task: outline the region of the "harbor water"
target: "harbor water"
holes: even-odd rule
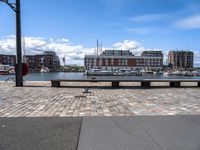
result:
[[[42,73],[38,72],[40,73],[29,73],[28,75],[24,76],[24,80],[27,81],[49,81],[55,79],[86,79],[91,78],[91,76],[87,76],[83,75],[83,73],[65,72],[56,72],[46,73]],[[200,76],[180,76],[172,75],[168,76],[164,75],[155,75],[147,74],[149,75],[135,76],[101,76],[97,78],[107,79],[114,78],[132,79],[200,79]],[[11,81],[15,76],[13,75],[0,75],[0,81],[6,81],[9,77]]]

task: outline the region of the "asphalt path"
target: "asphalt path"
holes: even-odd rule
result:
[[[27,118],[24,117],[20,118],[0,118],[0,150],[77,150],[80,129],[82,118],[59,117],[39,118]]]
[[[28,118],[24,117],[20,118],[0,118],[0,150],[78,150],[150,150],[200,150],[200,116],[185,115],[183,116],[145,116],[123,117],[82,117],[84,118],[76,117],[57,117],[33,118],[35,117]]]
[[[200,116],[139,116],[136,117],[88,117],[83,119],[80,137],[78,150],[200,150]]]

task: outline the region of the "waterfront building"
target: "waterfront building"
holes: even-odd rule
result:
[[[162,57],[163,59],[163,55],[162,51],[154,50],[150,50],[146,51],[143,51],[141,55],[141,56],[146,57]]]
[[[55,71],[59,69],[60,63],[59,58],[56,54],[55,52],[50,51],[46,51],[42,54],[32,55],[24,55],[23,58],[23,62],[29,65],[30,72],[31,71],[39,71],[42,69],[40,68],[46,67],[50,69],[51,71]],[[16,55],[2,55],[1,53],[0,58],[0,64],[14,66],[16,63]]]
[[[35,55],[24,55],[23,58],[24,62],[29,65],[29,69],[30,71],[34,71],[35,69]]]
[[[0,54],[0,64],[14,66],[16,63],[16,56],[14,55],[6,55]]]
[[[170,65],[173,69],[184,70],[192,69],[193,67],[193,60],[194,56],[192,55],[194,55],[192,51],[169,51],[168,55],[169,67]]]
[[[35,60],[34,58],[35,64],[35,69],[36,71],[40,71],[42,67],[43,68],[46,67],[50,69],[52,71],[54,71],[58,70],[60,64],[59,59],[59,58],[56,54],[55,52],[50,51],[46,51],[42,54],[39,54],[35,55]]]
[[[93,68],[99,68],[116,69],[125,68],[137,70],[136,69],[156,70],[158,70],[162,69],[163,63],[163,58],[161,55],[157,56],[158,55],[146,56],[148,55],[142,56],[144,55],[138,56],[134,56],[131,51],[125,50],[105,50],[102,54],[98,55],[85,55],[84,62],[85,67],[86,69]]]

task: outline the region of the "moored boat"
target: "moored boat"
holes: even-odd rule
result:
[[[7,75],[12,74],[11,70],[13,69],[14,71],[14,67],[13,67],[9,65],[0,65],[0,75]]]
[[[200,76],[200,70],[195,70],[197,71],[192,71],[193,75],[196,76]]]
[[[164,72],[162,71],[157,71],[152,73],[155,75],[163,75]]]
[[[109,76],[113,75],[113,72],[110,70],[96,69],[91,69],[86,71],[86,75],[91,76]]]
[[[180,71],[176,70],[178,71],[169,71],[164,73],[164,75],[173,75],[180,76],[184,75],[184,72]]]
[[[43,67],[45,68],[41,68],[40,72],[43,73],[50,72],[50,69],[47,67]]]
[[[155,73],[151,70],[142,70],[140,71],[142,75],[149,74],[153,74]]]

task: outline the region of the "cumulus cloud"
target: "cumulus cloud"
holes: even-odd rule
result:
[[[49,39],[38,37],[26,37],[22,38],[22,48],[24,48],[25,54],[28,55],[41,54],[45,51],[55,51],[60,58],[62,64],[62,58],[65,57],[67,61],[66,63],[69,64],[83,64],[84,55],[87,54],[93,54],[94,52],[94,48],[87,48],[82,45],[76,45],[72,43],[67,39],[63,38],[64,39]],[[3,54],[16,54],[16,41],[15,36],[11,35],[13,36],[8,36],[2,39],[0,39],[0,53]]]
[[[183,19],[181,20],[177,20],[179,21],[175,22],[175,26],[185,29],[200,29],[200,14],[196,15],[194,15]]]
[[[121,42],[114,43],[113,46],[115,49],[124,50],[131,50],[129,51],[133,52],[134,55],[140,55],[143,50],[144,52],[144,49],[139,42],[132,40],[125,40]]]
[[[120,42],[113,44],[113,46],[119,49],[124,50],[129,50],[136,49],[140,47],[140,43],[136,41],[125,40],[122,42]]]
[[[84,61],[84,58],[85,54],[94,54],[96,48],[92,47],[84,47],[86,46],[71,43],[68,39],[49,39],[38,37],[24,37],[26,38],[22,38],[22,44],[25,49],[25,51],[27,55],[40,54],[47,50],[56,52],[57,54],[60,58],[61,63],[62,63],[62,59],[64,56],[66,60],[66,64],[76,64],[83,65]],[[146,50],[139,42],[132,40],[123,40],[125,41],[118,42],[113,44],[112,47],[114,48],[105,48],[105,47],[102,49],[109,49],[126,50],[130,50],[134,55],[138,56],[140,55],[142,51]],[[8,36],[4,38],[0,39],[0,54],[16,54],[15,36],[11,35],[13,36]],[[200,52],[198,51],[194,51],[194,62],[195,66],[200,66]],[[163,51],[165,58],[167,58],[168,51]],[[158,49],[154,49],[152,50],[156,50]]]

